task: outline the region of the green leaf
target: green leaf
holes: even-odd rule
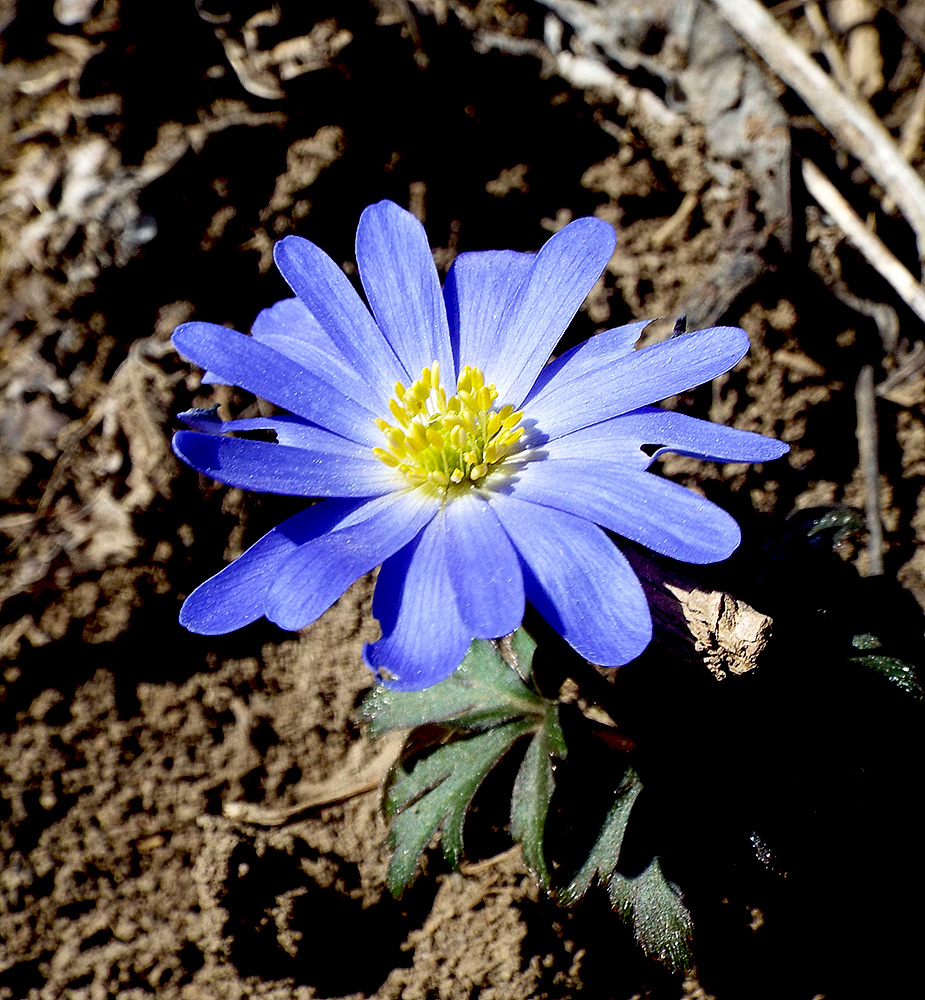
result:
[[[543,845],[546,820],[555,785],[554,779],[553,758],[565,758],[567,751],[558,716],[558,707],[553,705],[546,714],[541,727],[532,740],[517,775],[512,795],[511,832],[514,840],[521,843],[524,860],[543,889],[549,889],[550,879]]]
[[[814,543],[820,539],[828,538],[829,543],[834,551],[841,542],[863,530],[866,522],[862,512],[844,505],[827,508],[812,508],[792,516],[793,523],[798,527],[802,525],[806,539]]]
[[[536,643],[520,628],[511,638],[502,641],[508,648],[511,662],[503,657],[497,644],[484,640],[474,641],[460,667],[444,681],[422,691],[402,692],[378,685],[364,700],[361,711],[368,724],[369,736],[374,738],[388,731],[436,723],[451,723],[456,729],[481,730],[524,715],[543,716],[548,702],[526,686],[532,675],[530,664]]]
[[[532,637],[521,626],[513,634],[500,640],[499,647],[506,660],[528,685],[533,680],[532,659],[537,646]]]
[[[573,879],[558,895],[561,904],[572,906],[585,894],[595,878],[607,889],[613,908],[624,921],[632,927],[636,940],[649,956],[658,958],[676,972],[690,968],[692,957],[689,943],[692,931],[692,920],[677,887],[665,878],[658,857],[654,856],[642,871],[628,876],[618,870],[625,835],[633,807],[642,789],[642,782],[634,770],[629,767],[617,792],[615,802],[605,820],[598,838],[587,859]]]
[[[567,907],[573,905],[587,892],[596,876],[605,886],[616,868],[631,810],[642,788],[642,783],[635,771],[631,768],[626,771],[623,781],[617,791],[615,801],[605,820],[597,839],[585,863],[569,884],[558,893],[559,902]]]
[[[544,829],[554,786],[552,758],[564,758],[567,751],[558,716],[558,704],[542,697],[531,688],[534,640],[521,628],[515,634],[497,642],[475,640],[461,666],[446,680],[424,691],[400,692],[379,686],[364,700],[362,711],[373,737],[394,729],[415,728],[405,745],[405,753],[418,759],[409,773],[399,763],[393,770],[384,806],[391,821],[390,842],[393,854],[387,877],[390,890],[397,896],[414,881],[418,859],[437,832],[441,832],[443,853],[455,869],[462,855],[465,814],[485,777],[521,737],[533,735],[515,781],[511,810],[512,836],[523,845],[524,858],[545,888],[550,881],[543,848]]]
[[[658,857],[654,857],[642,872],[633,876],[625,876],[614,870],[607,883],[607,890],[613,907],[624,922],[632,926],[635,938],[649,956],[657,958],[675,971],[684,971],[690,968],[692,961],[690,942],[693,927],[690,914],[683,902],[679,889],[664,877]]]
[[[387,884],[393,895],[399,896],[414,881],[418,859],[438,830],[442,830],[441,846],[449,864],[456,869],[462,854],[465,815],[478,788],[489,772],[519,738],[528,733],[535,725],[534,719],[519,719],[440,747],[418,762],[410,772],[399,772],[386,795],[386,813],[392,820],[389,843],[394,853],[387,872]]]
[[[856,657],[852,657],[851,661],[862,665],[880,674],[901,690],[919,700],[925,699],[925,692],[917,679],[916,670],[910,665],[895,657],[874,654]]]

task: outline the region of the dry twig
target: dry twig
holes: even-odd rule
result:
[[[883,534],[878,453],[878,430],[873,366],[867,365],[861,369],[856,388],[857,427],[856,432],[859,448],[859,462],[863,482],[865,510],[868,532],[868,542],[867,546],[869,562],[868,576],[879,576],[883,574]]]
[[[719,680],[755,669],[770,638],[773,621],[730,593],[705,589],[699,584],[675,571],[668,563],[649,554],[627,547],[624,552],[640,580],[645,591],[662,652],[678,660],[704,666]]]
[[[223,815],[233,822],[269,827],[280,826],[303,819],[318,809],[347,801],[352,798],[378,790],[396,759],[405,735],[403,732],[385,734],[381,739],[375,756],[363,766],[356,768],[348,761],[347,766],[328,780],[314,783],[303,788],[299,802],[289,807],[276,807],[242,801],[223,803]]]
[[[898,207],[916,234],[920,259],[925,259],[925,182],[902,156],[894,139],[867,104],[842,91],[827,73],[806,54],[757,0],[711,0],[730,24],[767,63],[776,74],[795,91],[840,144],[860,161]]]
[[[808,160],[803,161],[803,175],[808,191],[869,262],[891,285],[912,310],[925,322],[925,289],[874,233],[869,230],[847,201],[815,164]]]
[[[921,149],[925,135],[925,79],[919,83],[911,108],[900,127],[900,151],[904,158],[911,162]]]
[[[809,24],[830,67],[837,84],[844,90],[857,98],[857,90],[848,68],[847,64],[829,25],[824,16],[817,0],[808,0],[804,8],[804,15]]]

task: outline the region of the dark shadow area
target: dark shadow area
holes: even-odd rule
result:
[[[919,788],[925,758],[925,707],[920,692],[902,690],[862,655],[898,658],[909,664],[909,685],[923,662],[920,610],[910,594],[886,578],[863,579],[833,551],[858,520],[850,511],[821,509],[801,512],[777,528],[766,521],[764,535],[751,535],[733,559],[698,572],[706,585],[731,592],[773,618],[773,636],[756,670],[717,681],[705,667],[664,656],[656,643],[634,662],[605,676],[583,669],[572,650],[534,614],[526,625],[541,644],[535,662],[537,681],[553,692],[564,675],[578,678],[582,695],[606,708],[619,730],[596,732],[572,705],[561,712],[569,756],[556,764],[556,791],[547,825],[547,843],[560,887],[566,885],[588,856],[628,767],[636,769],[644,786],[632,810],[616,871],[634,877],[656,856],[667,879],[678,887],[694,921],[694,957],[702,986],[720,999],[802,997],[864,998],[887,988],[902,996],[914,992],[919,973],[918,941],[925,927],[925,864],[920,850]],[[575,908],[568,930],[588,951],[581,968],[584,988],[605,990],[614,950],[633,939],[627,927],[601,934],[601,918],[585,918],[607,904],[602,889],[593,887]],[[870,652],[858,648],[857,635],[876,635],[882,644]]]
[[[359,993],[374,994],[394,968],[412,965],[413,953],[399,949],[409,932],[421,924],[432,906],[436,885],[421,880],[398,901],[385,896],[373,907],[364,906],[359,894],[359,871],[339,858],[331,857],[337,866],[337,876],[331,885],[320,885],[306,874],[299,861],[316,862],[324,858],[297,839],[292,854],[268,847],[259,856],[250,844],[240,843],[229,860],[230,875],[220,900],[229,915],[223,931],[230,942],[230,957],[243,976],[258,976],[267,981],[288,978],[314,989],[319,997],[337,997]]]
[[[660,854],[666,874],[681,887],[695,920],[695,955],[701,983],[720,998],[802,996],[864,997],[888,988],[904,994],[919,973],[916,942],[922,933],[925,868],[918,845],[920,820],[916,793],[925,760],[924,703],[860,661],[851,637],[863,632],[883,636],[880,653],[921,665],[920,612],[909,594],[885,579],[862,579],[831,550],[835,529],[806,538],[814,516],[805,512],[757,550],[747,544],[734,559],[709,573],[715,584],[722,569],[727,588],[773,617],[773,637],[756,671],[717,683],[708,673],[679,669],[651,651],[616,674],[610,713],[639,747],[630,755],[646,786],[632,820],[645,828],[644,838]]]

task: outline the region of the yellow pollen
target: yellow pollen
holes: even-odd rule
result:
[[[524,434],[524,428],[518,426],[523,414],[508,403],[497,410],[492,408],[498,394],[494,384],[486,384],[482,370],[465,365],[458,379],[456,395],[448,398],[440,383],[439,365],[435,360],[409,388],[397,382],[388,406],[395,423],[377,418],[376,425],[384,435],[386,447],[373,449],[375,455],[386,464],[399,470],[415,485],[429,484],[444,494],[450,485],[474,484],[485,478],[493,467],[507,456]]]

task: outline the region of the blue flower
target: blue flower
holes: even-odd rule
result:
[[[608,531],[676,559],[703,564],[728,557],[741,540],[738,526],[727,513],[693,492],[645,471],[665,449],[717,461],[754,462],[779,458],[788,448],[774,440],[652,407],[650,403],[701,384],[729,370],[748,350],[748,337],[740,328],[713,327],[634,351],[645,321],[602,332],[546,365],[548,357],[614,252],[613,227],[592,217],[576,220],[551,237],[537,254],[497,251],[464,253],[455,258],[442,291],[423,228],[413,216],[387,200],[366,208],[359,222],[355,255],[369,310],[339,267],[314,244],[291,236],[275,245],[276,264],[296,295],[260,313],[250,337],[204,321],[184,324],[173,335],[177,350],[208,371],[208,379],[241,387],[289,412],[280,416],[222,422],[211,410],[183,414],[192,430],[176,433],[173,450],[189,465],[221,482],[251,490],[323,499],[282,523],[187,597],[180,621],[193,632],[210,635],[233,631],[264,615],[287,630],[313,623],[355,580],[381,564],[372,607],[383,636],[363,650],[367,665],[399,690],[421,689],[442,680],[459,665],[473,639],[503,636],[518,628],[528,599],[581,655],[601,665],[622,665],[637,656],[651,639],[651,619],[641,585]],[[232,435],[257,429],[275,432],[275,442]]]

